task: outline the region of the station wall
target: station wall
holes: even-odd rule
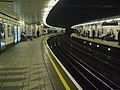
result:
[[[88,32],[89,30],[90,35],[88,36],[92,37],[92,31],[94,28],[95,32],[95,37],[97,37],[97,34],[99,30],[100,36],[105,35],[106,35],[112,28],[115,36],[115,39],[118,40],[118,34],[117,30],[120,30],[120,21],[118,21],[118,25],[114,26],[110,25],[112,26],[102,26],[102,24],[100,23],[93,24],[80,26],[77,28],[77,32],[80,32],[80,35],[87,36],[86,35]],[[85,35],[84,34],[85,32]]]
[[[14,43],[14,26],[20,26],[20,23],[16,20],[12,18],[11,18],[8,16],[1,14],[0,15],[0,23],[4,24],[5,26],[5,37],[6,45],[10,45],[8,44]],[[20,29],[20,31],[21,31],[21,30]]]

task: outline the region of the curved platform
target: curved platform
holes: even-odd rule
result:
[[[58,73],[56,73],[55,69],[51,63],[49,56],[52,60],[54,60],[54,63],[59,70],[59,71],[62,75],[69,87],[70,87],[69,90],[77,90],[76,88],[69,78],[62,69],[56,61],[52,54],[50,52],[45,44],[45,41],[42,39],[46,37],[44,36],[39,37],[41,38],[37,38],[32,41],[27,41],[19,43],[15,45],[7,50],[6,50],[0,54],[0,90],[65,90],[65,87],[62,82],[58,74]],[[49,51],[47,52],[46,53],[46,48]],[[50,56],[47,55],[49,54]]]
[[[86,37],[78,36],[75,34],[71,34],[71,37],[75,37],[78,38],[89,41],[97,43],[106,45],[118,48],[120,48],[120,46],[119,46],[117,41],[109,41],[98,39],[95,38],[94,40],[91,38]]]

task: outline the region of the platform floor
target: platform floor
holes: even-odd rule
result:
[[[119,46],[117,41],[109,41],[98,39],[95,38],[94,40],[91,38],[86,37],[78,36],[75,34],[71,34],[71,36],[73,36],[77,38],[80,38],[84,40],[88,40],[89,41],[98,43],[103,44],[110,46],[111,46],[115,47],[120,48],[120,46]]]
[[[24,42],[21,42],[17,44],[16,45],[0,54],[0,90],[64,90],[64,88],[61,83],[59,79],[48,58],[46,54],[42,45],[42,39],[43,37],[39,38],[37,38],[32,41],[29,40]]]

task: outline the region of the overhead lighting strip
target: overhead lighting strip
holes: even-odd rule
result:
[[[101,20],[90,22],[79,24],[75,25],[74,24],[71,28],[75,29],[80,26],[88,25],[100,23],[106,22],[119,21],[120,19],[120,18],[115,18],[111,19],[107,19]]]

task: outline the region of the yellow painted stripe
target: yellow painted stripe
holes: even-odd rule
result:
[[[46,52],[53,66],[59,77],[66,90],[70,90],[70,88],[63,77],[59,70],[55,64],[49,53],[45,44],[45,40],[43,43],[43,44]]]

